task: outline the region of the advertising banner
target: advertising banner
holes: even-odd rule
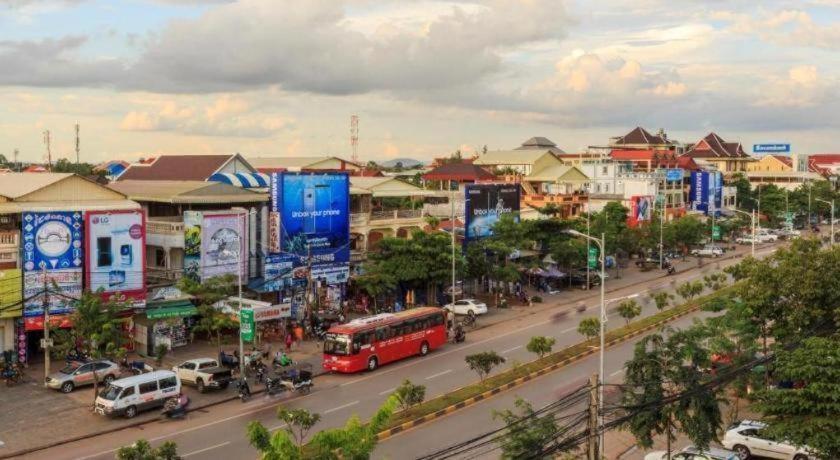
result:
[[[692,210],[703,212],[704,214],[708,215],[710,211],[719,216],[723,201],[722,200],[723,182],[721,172],[716,172],[696,171],[691,173],[691,181],[689,198]]]
[[[519,221],[520,199],[520,190],[518,184],[468,184],[465,188],[465,198],[466,214],[465,241],[491,236],[493,227],[503,214],[510,214],[514,216],[515,220]]]
[[[259,306],[253,308],[254,320],[257,322],[287,318],[291,318],[291,302],[267,306]]]
[[[243,283],[248,277],[248,260],[246,248],[247,242],[246,221],[244,213],[184,211],[185,253],[184,259],[185,275],[202,282],[214,277],[228,275],[238,275],[240,268],[243,275]]]
[[[780,143],[776,144],[753,144],[753,153],[790,153],[791,149],[791,144]]]
[[[146,297],[145,276],[145,225],[143,211],[88,211],[85,216],[86,252],[87,256],[85,264],[87,277],[86,286],[92,293],[101,290],[105,299],[113,299],[119,302],[131,302],[135,308],[145,306]]]
[[[246,342],[250,342],[254,340],[255,323],[254,318],[254,311],[250,309],[242,309],[239,313],[240,335],[242,340]]]
[[[647,222],[651,220],[653,208],[653,196],[631,196],[631,214],[629,218],[629,226],[636,226],[643,222]]]
[[[683,181],[684,173],[683,169],[666,169],[666,181],[670,182],[674,182]]]
[[[21,316],[22,308],[21,304],[22,298],[22,271],[19,269],[8,269],[4,270],[0,270],[0,318],[13,318]]]
[[[307,279],[307,265],[299,266],[299,259],[296,255],[288,254],[273,254],[265,257],[264,262],[264,283],[258,290],[262,292],[275,292],[284,288],[288,288],[296,286],[305,286]]]
[[[293,253],[303,260],[308,260],[311,254],[313,263],[327,263],[342,264],[349,263],[349,177],[345,174],[319,174],[273,173],[272,178],[271,200],[273,212],[278,212],[280,216],[280,224],[278,236],[280,253]]]
[[[52,212],[48,213],[22,213],[23,257],[24,280],[23,285],[24,317],[42,316],[45,301],[49,304],[50,314],[60,315],[69,313],[74,309],[73,304],[81,296],[83,275],[83,215],[79,212]],[[43,297],[47,286],[47,299]]]

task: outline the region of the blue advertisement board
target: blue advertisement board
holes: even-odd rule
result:
[[[722,195],[723,183],[721,173],[717,172],[695,171],[691,173],[691,180],[689,196],[690,205],[692,210],[702,212],[707,215],[711,212],[714,212],[716,216],[720,215],[722,204]]]
[[[318,274],[330,282],[345,282],[349,273],[350,250],[349,243],[349,175],[340,173],[274,173],[271,177],[271,211],[278,214],[280,222],[275,234],[269,236],[274,240],[270,246],[279,249],[279,254],[272,254],[266,261],[265,281],[278,279],[278,287],[296,284],[296,280],[306,277],[305,267],[311,264],[314,279]],[[292,268],[291,276],[287,273]]]
[[[671,182],[677,182],[683,180],[684,174],[683,169],[666,169],[666,181]]]
[[[791,144],[781,143],[775,144],[753,144],[753,153],[790,153],[791,149]]]
[[[520,184],[468,184],[465,188],[465,212],[466,216],[465,229],[465,242],[492,235],[492,231],[494,226],[504,214],[511,214],[518,222],[520,206]]]
[[[82,273],[85,256],[83,248],[83,216],[81,212],[51,212],[47,213],[22,213],[24,288],[24,317],[43,316],[44,284],[48,286],[49,295],[47,300],[50,305],[50,314],[63,314],[71,312],[76,299],[80,297],[82,289]]]

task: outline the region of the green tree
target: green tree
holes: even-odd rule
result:
[[[626,324],[629,324],[634,318],[638,317],[641,313],[641,307],[635,300],[630,299],[620,302],[618,307],[618,311],[620,316],[625,319]]]
[[[552,337],[540,336],[533,336],[526,346],[527,351],[536,354],[540,359],[551,352],[556,342],[556,339]]]
[[[819,337],[806,338],[801,347],[789,351],[783,350],[778,353],[774,374],[777,379],[806,383],[802,388],[792,389],[769,389],[758,393],[758,409],[763,412],[765,421],[769,423],[767,430],[774,439],[785,439],[799,446],[807,446],[815,450],[822,459],[840,459],[840,401],[837,397],[840,393],[840,340],[836,337],[827,338]]]
[[[703,290],[704,286],[702,281],[690,282],[692,281],[688,281],[677,287],[676,292],[684,299],[689,302],[694,298],[698,296]]]
[[[180,460],[181,458],[177,452],[177,445],[173,442],[169,441],[165,442],[158,448],[152,448],[148,441],[141,439],[132,445],[121,447],[117,452],[115,457],[119,460]]]
[[[673,299],[673,295],[664,291],[660,291],[653,294],[653,298],[657,309],[661,311],[668,307],[671,299]]]
[[[666,434],[667,452],[671,452],[671,441],[675,439],[677,431],[682,432],[699,447],[707,448],[710,442],[716,440],[716,432],[722,421],[717,395],[702,383],[703,374],[701,370],[709,364],[707,352],[698,344],[696,336],[691,332],[677,331],[667,338],[657,333],[644,337],[635,347],[633,358],[626,363],[625,385],[622,389],[623,401],[631,415],[625,426],[635,437],[639,446],[643,448],[651,448],[655,435]]]
[[[577,331],[582,335],[588,340],[590,340],[598,336],[599,336],[601,324],[599,319],[595,317],[584,318],[584,319],[580,321]]]
[[[683,254],[687,254],[690,246],[700,244],[709,234],[704,223],[694,216],[685,216],[668,223],[663,230],[663,245],[668,248],[679,249]]]
[[[498,442],[502,450],[502,459],[537,458],[553,458],[550,456],[533,457],[547,447],[548,441],[554,438],[560,432],[553,414],[540,415],[535,411],[530,403],[521,398],[517,397],[515,403],[515,412],[509,409],[493,412],[493,418],[502,420],[506,426],[505,436],[500,436]]]
[[[713,291],[716,291],[721,289],[725,286],[728,281],[728,276],[724,273],[716,273],[712,274],[703,276],[703,282],[705,286]]]
[[[426,387],[423,385],[416,385],[406,378],[399,387],[398,386],[394,393],[402,410],[406,410],[412,406],[422,403],[425,399]]]
[[[499,355],[494,351],[488,351],[465,356],[465,360],[469,368],[477,373],[482,381],[489,375],[493,368],[506,362],[505,358]]]
[[[305,409],[288,409],[281,406],[277,410],[277,418],[285,423],[284,429],[289,433],[299,449],[302,449],[303,443],[309,431],[319,422],[321,418],[320,414],[310,412]]]
[[[218,303],[228,298],[233,292],[236,281],[231,275],[212,278],[203,282],[199,282],[187,277],[182,277],[178,283],[178,289],[193,296],[198,305],[199,319],[192,329],[197,332],[204,332],[210,340],[214,338],[220,351],[222,346],[222,333],[226,330],[237,328],[237,323],[228,315],[216,307]]]
[[[64,158],[60,158],[52,165],[52,172],[57,173],[71,173],[86,177],[91,176],[100,175],[104,176],[105,172],[94,172],[95,165],[87,163],[76,163]]]

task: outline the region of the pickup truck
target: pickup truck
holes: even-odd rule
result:
[[[225,367],[221,367],[217,360],[209,358],[200,358],[185,361],[171,369],[176,373],[183,384],[195,385],[200,393],[204,393],[209,388],[226,389],[232,378],[231,370]]]

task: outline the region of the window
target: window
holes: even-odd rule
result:
[[[602,169],[602,175],[607,175],[608,173],[608,168],[607,166],[603,166]]]
[[[150,382],[142,383],[138,385],[139,392],[141,395],[153,392],[158,390],[158,381],[152,381]]]
[[[215,367],[215,363],[213,362],[204,362],[199,365],[199,369],[205,369]]]
[[[131,396],[135,394],[135,386],[131,386],[126,388],[121,392],[120,398],[125,398],[129,396]]]
[[[87,364],[78,368],[76,374],[81,374],[88,373],[93,371],[93,365],[91,364]]]
[[[109,368],[110,366],[109,364],[104,362],[99,362],[101,363],[96,363],[95,368],[96,366],[96,370],[103,370]]]
[[[387,340],[389,332],[388,329],[390,328],[387,326],[383,326],[385,327],[380,327],[375,330],[375,339],[376,341],[380,341]]]
[[[154,254],[155,266],[158,267],[166,267],[166,254],[164,250],[159,248],[156,248]]]
[[[181,368],[188,370],[195,370],[197,364],[189,362],[181,365]]]
[[[163,390],[176,387],[177,385],[177,379],[174,375],[170,377],[164,378],[159,381],[160,387]]]

